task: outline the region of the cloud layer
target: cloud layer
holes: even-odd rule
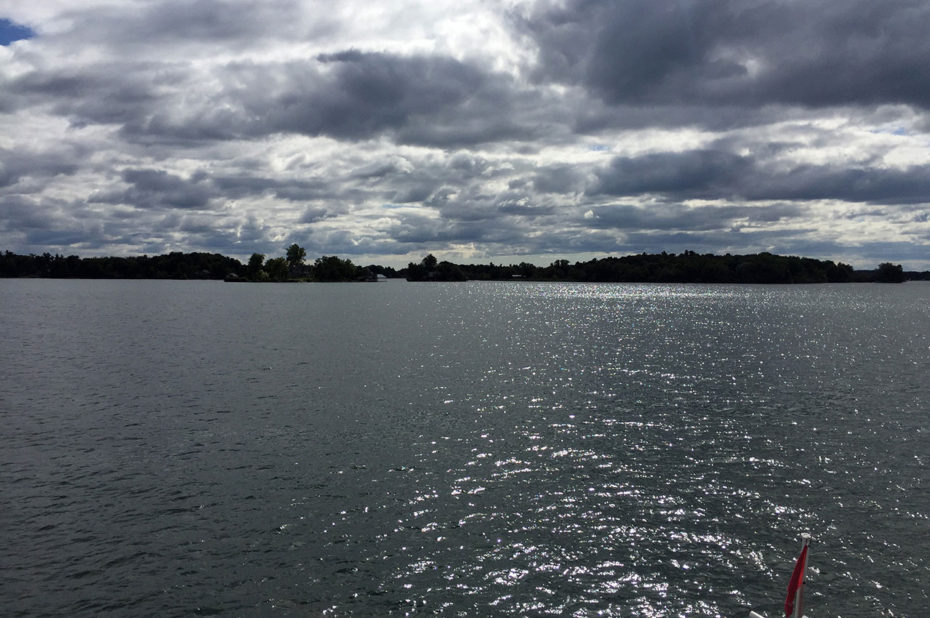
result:
[[[246,256],[254,251],[277,255],[292,241],[306,247],[309,255],[337,254],[359,261],[400,265],[429,251],[457,261],[536,261],[645,251],[778,252],[836,259],[867,267],[884,259],[930,269],[930,114],[930,38],[930,5],[905,0],[822,2],[581,0],[497,3],[400,1],[384,7],[360,1],[306,3],[295,0],[167,0],[155,2],[50,1],[9,6],[0,17],[0,250],[90,255],[199,250]]]

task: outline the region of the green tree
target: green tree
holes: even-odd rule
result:
[[[900,283],[906,280],[902,266],[890,263],[881,263],[877,271],[875,280],[879,282],[888,283]]]
[[[257,279],[259,278],[264,264],[265,258],[264,254],[257,253],[253,253],[250,258],[247,265],[247,276],[252,279]]]
[[[853,276],[853,268],[849,265],[843,263],[835,264],[828,262],[827,277],[828,281],[833,282],[847,282],[851,280]]]
[[[436,268],[438,261],[436,257],[431,254],[426,255],[422,261],[422,265],[428,269],[428,270],[432,270]]]
[[[286,260],[290,268],[295,268],[303,263],[306,256],[306,250],[295,243],[287,247]]]
[[[265,272],[267,273],[270,280],[275,281],[286,281],[289,273],[287,260],[283,257],[278,257],[267,260],[264,267]]]
[[[466,281],[467,277],[461,268],[457,265],[444,260],[437,265],[437,280],[446,281]]]
[[[332,282],[345,281],[354,281],[359,275],[359,269],[348,259],[344,260],[336,256],[323,256],[316,259],[314,265],[313,270],[314,278],[318,281]]]

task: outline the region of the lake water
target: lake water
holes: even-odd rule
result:
[[[749,607],[778,617],[803,530],[813,533],[805,609],[810,616],[924,616],[930,606],[930,362],[930,284],[773,286],[486,283],[442,284],[226,284],[215,282],[0,280],[3,371],[0,377],[0,604],[5,615],[314,616],[436,614],[448,616],[747,616]]]

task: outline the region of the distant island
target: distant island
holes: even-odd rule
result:
[[[873,270],[855,270],[847,264],[801,257],[776,255],[766,252],[748,255],[731,255],[697,254],[691,250],[679,254],[661,253],[599,258],[573,264],[565,260],[557,260],[543,268],[525,262],[518,265],[458,265],[447,262],[438,262],[434,256],[428,255],[418,264],[411,263],[399,273],[410,281],[517,280],[542,281],[612,282],[784,284],[868,282],[902,282],[908,280],[930,280],[930,272],[905,272],[900,264],[884,263]]]
[[[571,263],[561,258],[544,267],[526,263],[506,265],[460,264],[437,260],[432,254],[399,270],[379,265],[357,266],[349,260],[333,256],[322,256],[307,264],[305,249],[293,243],[284,256],[269,258],[259,253],[253,253],[247,263],[220,254],[199,252],[129,257],[88,257],[52,255],[21,255],[6,251],[0,254],[0,277],[112,279],[215,279],[233,282],[316,282],[375,281],[386,278],[401,278],[417,282],[482,280],[487,281],[538,281],[785,284],[867,282],[902,282],[908,280],[930,280],[930,271],[910,272],[895,264],[883,263],[873,270],[855,270],[849,265],[828,260],[763,253],[744,255],[698,254],[692,251],[597,258],[589,261]]]

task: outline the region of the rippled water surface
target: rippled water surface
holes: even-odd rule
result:
[[[930,285],[734,286],[535,284],[528,283],[231,285],[207,282],[1,280],[0,287],[3,369],[0,379],[1,603],[5,615],[382,615],[745,616],[750,608],[777,616],[803,530],[814,534],[805,609],[810,616],[923,616],[930,605],[930,520],[928,410],[930,399]]]

